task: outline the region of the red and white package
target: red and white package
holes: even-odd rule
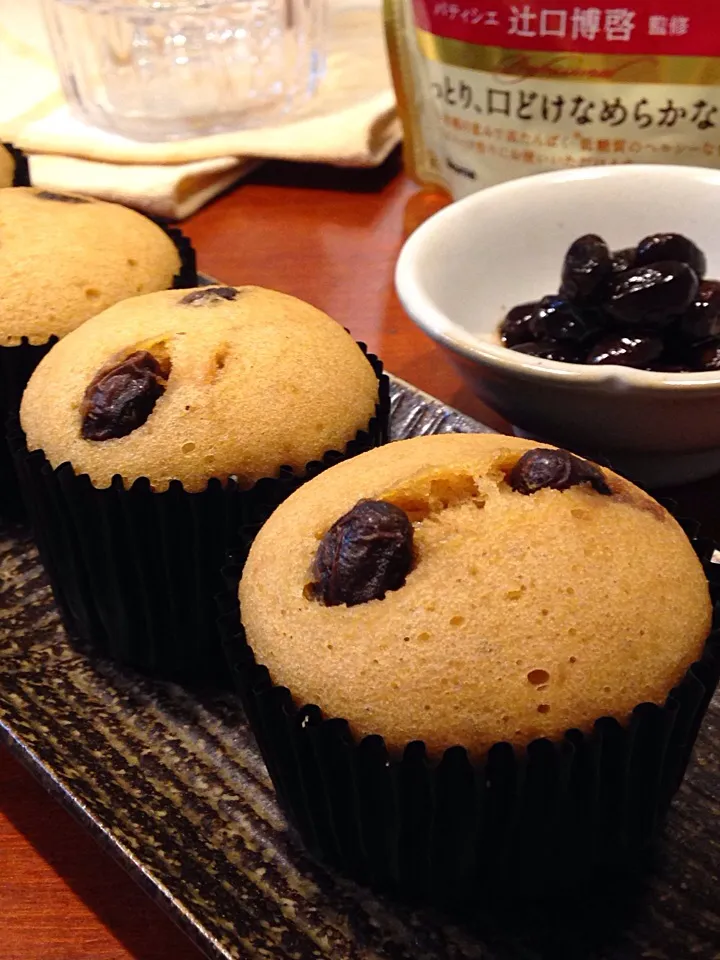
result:
[[[720,4],[690,0],[641,0],[626,6],[600,0],[593,7],[554,0],[511,4],[503,0],[386,0],[385,14],[390,58],[405,132],[407,169],[421,182],[442,185],[456,198],[488,185],[535,172],[589,165],[627,163],[669,163],[720,167]]]

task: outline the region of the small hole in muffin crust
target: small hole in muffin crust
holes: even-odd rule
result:
[[[100,291],[95,288],[85,288],[85,295],[86,299],[91,300],[97,300],[100,296]]]
[[[550,712],[550,705],[545,703],[538,705],[537,710],[540,714],[545,714]]]
[[[461,475],[431,480],[429,496],[430,504],[430,509],[446,509],[452,504],[467,499],[477,498],[479,493],[476,482],[471,476]],[[474,501],[484,507],[484,500]]]
[[[229,352],[229,344],[223,344],[216,350],[213,361],[214,367],[213,373],[215,374],[225,368]]]
[[[417,642],[424,643],[430,640],[430,633],[424,631],[417,635]]]
[[[567,659],[570,664],[574,664],[577,662],[577,658],[575,656],[571,656]]]
[[[138,261],[134,258],[128,258],[127,261],[127,265],[131,267],[134,267],[138,265]]]
[[[527,673],[527,678],[530,683],[535,686],[543,685],[548,683],[550,679],[550,674],[545,669],[534,669]]]
[[[449,619],[450,625],[458,627],[463,625],[465,621],[464,617],[460,615],[455,615]]]
[[[386,499],[404,511],[413,523],[435,522],[439,514],[448,508],[470,502],[481,509],[485,506],[486,496],[479,491],[475,478],[463,472],[443,476],[421,479],[413,482],[406,487],[398,488],[388,492]]]
[[[608,694],[611,692],[611,688],[609,685],[605,685],[603,688],[603,692]]]
[[[182,446],[182,451],[184,454],[188,454],[194,451],[195,447],[195,443],[191,441],[187,441]]]

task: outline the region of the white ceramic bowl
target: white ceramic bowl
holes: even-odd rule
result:
[[[683,482],[720,472],[720,372],[673,374],[642,371],[618,365],[586,366],[549,361],[508,350],[499,343],[496,327],[510,307],[557,291],[562,260],[567,247],[578,236],[589,233],[601,234],[613,249],[631,246],[650,233],[679,232],[691,237],[708,256],[708,277],[720,278],[720,230],[715,218],[720,207],[720,171],[680,166],[630,165],[576,169],[526,177],[485,189],[447,207],[424,223],[405,243],[397,265],[396,284],[401,301],[414,322],[446,349],[472,389],[491,407],[516,426],[517,432],[545,439],[590,455],[605,456],[617,470],[654,486]]]

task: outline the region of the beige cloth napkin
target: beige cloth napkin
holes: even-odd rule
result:
[[[187,140],[156,143],[137,142],[87,125],[71,114],[63,97],[44,30],[39,0],[0,0],[0,138],[13,141],[29,153],[32,181],[47,189],[74,190],[122,202],[159,215],[180,218],[187,216],[240,177],[262,157],[366,167],[380,164],[399,141],[401,136],[385,53],[380,9],[376,0],[365,6],[348,6],[344,0],[331,0],[329,23],[328,68],[319,93],[310,103],[277,125]]]

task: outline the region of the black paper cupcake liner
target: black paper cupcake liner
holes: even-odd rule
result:
[[[17,415],[25,387],[34,370],[45,355],[57,341],[58,337],[51,337],[45,344],[31,345],[26,338],[22,338],[21,344],[16,346],[0,346],[0,515],[13,520],[22,520],[26,515],[11,454],[5,437],[5,426],[9,418]],[[155,220],[176,246],[181,260],[181,268],[173,279],[173,289],[183,289],[197,286],[196,255],[190,240],[179,229],[162,222]]]
[[[77,476],[68,462],[54,470],[41,451],[29,452],[17,420],[8,437],[42,561],[69,634],[91,647],[93,651],[155,676],[199,686],[229,686],[228,671],[219,637],[216,597],[225,587],[221,572],[228,552],[238,545],[241,530],[254,527],[266,516],[269,504],[279,504],[303,482],[335,463],[386,442],[390,391],[379,360],[365,351],[379,381],[379,398],[375,414],[366,430],[360,431],[342,452],[330,451],[319,461],[310,463],[300,477],[285,466],[277,477],[261,479],[248,491],[213,479],[203,492],[189,493],[175,480],[166,492],[152,492],[148,479],[139,479],[127,490],[118,476],[107,489],[95,488],[87,475]]]
[[[180,269],[173,279],[172,288],[177,289],[195,288],[198,284],[198,277],[195,250],[189,238],[178,228],[165,219],[144,214],[147,218],[151,220],[165,232],[175,245],[181,260],[181,265]]]
[[[640,862],[658,834],[671,801],[681,782],[701,723],[720,676],[720,592],[717,568],[710,563],[713,546],[690,529],[689,535],[709,579],[714,612],[712,630],[700,661],[693,665],[662,707],[647,703],[637,706],[627,726],[607,717],[598,719],[590,733],[570,730],[559,743],[540,738],[521,751],[504,742],[494,745],[483,763],[473,763],[460,745],[447,750],[439,762],[429,761],[423,742],[409,742],[401,757],[390,755],[381,736],[354,738],[345,720],[324,718],[317,706],[295,707],[288,689],[273,684],[265,667],[258,665],[239,625],[237,598],[226,596],[221,628],[233,679],[285,813],[310,852],[321,861],[378,890],[441,907],[456,907],[499,896],[530,897],[567,892],[600,871],[629,869]]]
[[[18,346],[0,346],[0,515],[13,520],[23,519],[25,513],[21,494],[6,435],[5,426],[9,417],[17,415],[24,390],[31,375],[42,359],[57,341],[57,337],[52,337],[47,343],[38,345],[30,344],[25,337]]]
[[[2,145],[11,155],[14,161],[15,166],[13,182],[12,186],[17,187],[30,186],[31,183],[28,159],[24,152],[9,142],[1,141]]]

